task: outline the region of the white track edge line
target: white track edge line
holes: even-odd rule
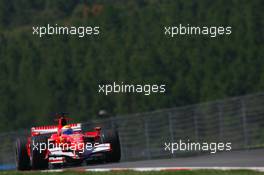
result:
[[[142,168],[88,168],[84,170],[87,171],[99,172],[114,171],[125,171],[129,170],[134,171],[173,171],[190,170],[227,170],[252,170],[257,171],[264,172],[264,167],[146,167]]]
[[[43,170],[40,172],[55,172],[74,171],[78,171],[95,172],[99,172],[118,171],[137,171],[141,172],[148,171],[173,171],[192,170],[251,170],[255,171],[264,172],[264,167],[146,167],[142,168],[91,168],[81,169],[83,168],[77,169],[63,169],[47,170]]]

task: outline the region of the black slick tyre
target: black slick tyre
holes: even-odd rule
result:
[[[108,162],[119,162],[121,157],[121,153],[119,137],[118,132],[115,130],[106,130],[108,131],[103,131],[101,135],[102,141],[104,143],[110,143],[111,147],[112,150],[110,152],[106,152],[105,157],[105,161]]]
[[[30,168],[30,159],[27,153],[27,147],[26,149],[27,139],[25,138],[18,138],[16,141],[16,164],[17,170],[29,170]]]

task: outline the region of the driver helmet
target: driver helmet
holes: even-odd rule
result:
[[[68,135],[73,134],[73,129],[68,125],[66,125],[62,127],[62,134],[64,134]]]

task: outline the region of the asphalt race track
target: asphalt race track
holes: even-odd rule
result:
[[[183,158],[167,159],[145,160],[144,161],[126,162],[114,163],[110,164],[92,165],[81,167],[77,167],[80,168],[88,169],[90,168],[94,169],[94,168],[98,169],[103,168],[130,168],[153,167],[264,167],[264,149],[257,149],[253,150],[247,150],[239,151],[225,152],[214,154]]]

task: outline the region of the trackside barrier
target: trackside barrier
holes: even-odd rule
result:
[[[189,152],[175,151],[174,154],[164,150],[164,142],[174,143],[180,140],[187,142],[232,142],[232,149],[247,149],[264,147],[264,93],[232,98],[212,102],[161,110],[152,112],[143,113],[119,116],[102,120],[94,120],[82,124],[83,129],[90,129],[97,125],[103,128],[118,128],[121,145],[122,155],[122,161],[135,160],[139,160],[161,158],[172,158],[182,156],[189,156],[201,153],[199,152]],[[0,134],[0,165],[15,165],[14,150],[14,142],[16,138],[27,135],[28,131],[24,131],[5,133]]]

